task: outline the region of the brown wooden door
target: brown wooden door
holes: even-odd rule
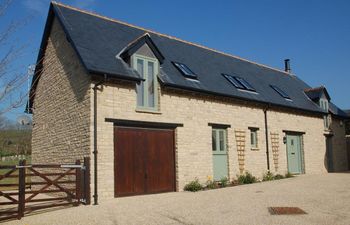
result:
[[[122,196],[175,191],[175,171],[174,148],[174,130],[147,129],[137,128],[115,127],[115,142],[114,140],[115,157],[114,161],[115,167],[115,196]]]

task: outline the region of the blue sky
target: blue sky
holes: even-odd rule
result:
[[[213,1],[206,0],[196,1],[181,0],[173,1],[144,1],[70,0],[64,0],[63,3],[78,7],[133,24],[203,45],[263,64],[277,68],[283,69],[283,62],[284,58],[290,58],[292,70],[297,76],[313,87],[325,85],[330,93],[333,102],[343,109],[350,109],[350,72],[349,68],[350,54],[350,1],[344,0],[307,0],[254,0],[237,1],[233,0]],[[41,39],[50,1],[44,0],[14,0],[5,18],[0,20],[0,29],[13,18],[28,18],[29,22],[22,29],[17,32],[15,42],[28,45],[22,58],[15,65],[25,70],[28,65],[35,63]],[[22,113],[24,107],[7,114],[9,118],[14,118]]]

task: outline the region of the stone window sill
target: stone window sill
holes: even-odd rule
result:
[[[159,111],[158,111],[150,109],[141,108],[137,108],[135,111],[139,113],[143,113],[156,114],[163,114]]]
[[[251,147],[251,151],[259,151],[259,148]]]

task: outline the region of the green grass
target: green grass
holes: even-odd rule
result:
[[[1,180],[0,179],[0,184],[18,184],[18,178],[5,178]],[[8,160],[6,161],[1,161],[0,164],[2,166],[14,165],[18,165],[19,163],[19,161],[17,160]],[[0,187],[0,191],[7,190],[13,190],[18,188],[16,187]],[[0,169],[0,175],[6,174],[7,172],[11,170],[12,169]],[[26,160],[26,163],[29,164],[30,164],[31,160],[29,156]],[[18,175],[18,169],[11,174],[12,175]],[[27,182],[30,181],[30,177],[28,177],[26,178]]]

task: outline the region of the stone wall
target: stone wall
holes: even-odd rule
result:
[[[45,56],[43,62],[43,69],[37,87],[34,101],[33,118],[32,153],[32,163],[74,163],[76,159],[82,160],[84,156],[90,156],[90,78],[77,58],[76,54],[71,46],[68,42],[59,22],[55,19],[52,27],[51,32],[45,52]]]
[[[109,84],[104,86],[103,91],[98,92],[98,138],[99,160],[99,181],[100,197],[110,197],[114,195],[113,164],[114,153],[113,148],[113,123],[105,122],[105,118],[174,123],[180,123],[185,126],[176,128],[176,158],[177,190],[181,191],[186,183],[197,178],[203,183],[207,180],[207,176],[213,176],[213,171],[211,141],[211,128],[208,123],[228,124],[232,127],[227,129],[229,173],[229,179],[234,179],[239,173],[238,158],[235,131],[244,129],[246,136],[245,141],[246,143],[244,169],[260,177],[267,171],[265,133],[263,108],[258,105],[215,97],[169,90],[159,87],[160,97],[160,111],[156,113],[144,112],[136,110],[136,93],[134,84]],[[279,133],[279,150],[278,171],[274,170],[273,155],[269,144],[271,172],[284,174],[287,170],[286,146],[283,142],[284,130],[299,132],[304,132],[305,171],[309,174],[326,172],[324,165],[325,143],[323,132],[323,118],[292,112],[270,109],[267,113],[269,132]],[[250,150],[250,136],[248,127],[254,127],[259,128],[258,135],[258,150]]]
[[[262,105],[230,99],[186,92],[170,90],[159,86],[159,112],[147,112],[136,110],[136,94],[135,85],[127,82],[118,82],[113,84],[105,84],[102,89],[98,91],[98,125],[97,129],[98,139],[98,168],[99,174],[98,181],[100,199],[114,197],[114,146],[113,123],[105,122],[106,118],[134,120],[155,122],[180,123],[185,126],[176,129],[175,133],[177,190],[181,191],[186,183],[197,178],[204,183],[208,177],[213,175],[211,140],[212,127],[207,123],[228,124],[232,126],[227,129],[227,140],[229,177],[232,181],[239,173],[237,145],[235,131],[245,131],[244,169],[259,177],[267,171],[264,114]],[[90,91],[93,86],[65,36],[57,21],[54,22],[43,62],[44,69],[37,87],[34,104],[33,153],[33,163],[55,162],[60,163],[70,163],[84,156],[92,155],[93,147],[93,113],[93,100]],[[324,165],[325,145],[323,133],[323,118],[304,114],[273,108],[267,111],[268,127],[270,133],[278,134],[278,166],[276,171],[270,142],[269,144],[271,172],[284,174],[287,170],[286,147],[283,140],[285,130],[305,133],[303,137],[306,173],[321,173],[326,172]],[[258,128],[258,149],[251,150],[250,145],[250,131],[248,127]]]

